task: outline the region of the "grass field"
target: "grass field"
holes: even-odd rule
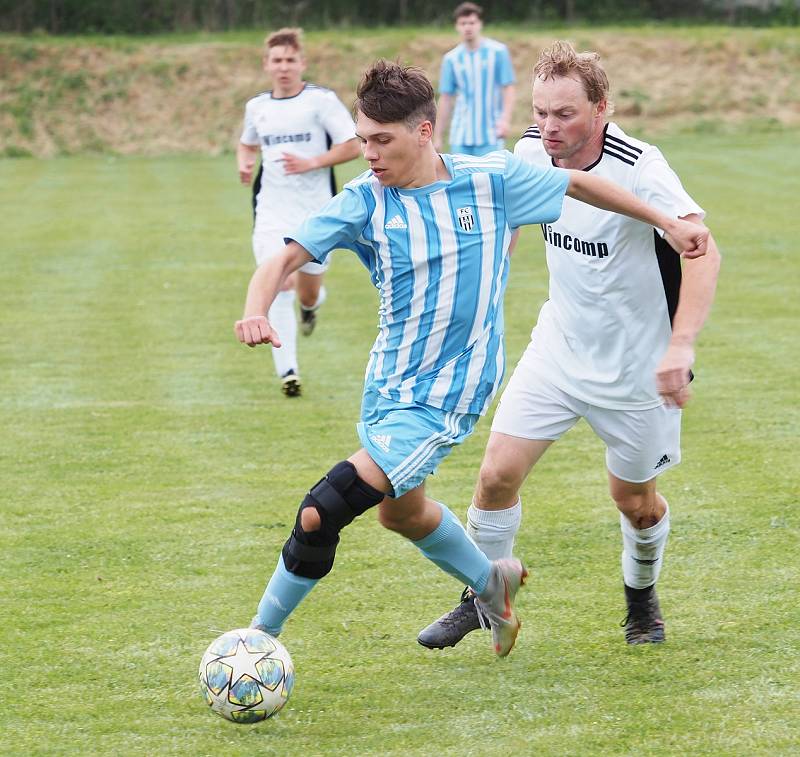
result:
[[[694,399],[684,419],[684,463],[662,480],[674,517],[661,590],[669,641],[660,647],[628,648],[622,642],[618,523],[606,491],[602,447],[583,424],[549,452],[524,490],[526,515],[517,550],[532,570],[519,604],[525,622],[518,647],[507,660],[495,660],[486,637],[475,633],[456,649],[434,654],[415,643],[417,630],[453,603],[461,589],[368,515],[349,527],[334,571],[294,615],[283,637],[299,669],[294,697],[275,720],[254,727],[232,726],[206,711],[194,680],[200,655],[218,631],[248,624],[305,488],[358,445],[354,431],[367,352],[376,331],[376,297],[354,256],[338,252],[329,279],[331,296],[315,336],[301,344],[306,397],[288,402],[277,391],[267,350],[247,350],[232,338],[251,268],[247,191],[238,187],[231,158],[0,160],[0,204],[4,210],[0,290],[0,492],[0,669],[4,670],[0,753],[19,755],[306,755],[780,755],[797,754],[800,687],[798,376],[797,135],[674,137],[660,143],[692,193],[705,207],[724,256],[717,306],[699,344]],[[509,360],[518,358],[547,289],[539,233],[532,229],[515,257],[507,301]],[[429,490],[464,517],[488,430],[487,421],[433,478]]]

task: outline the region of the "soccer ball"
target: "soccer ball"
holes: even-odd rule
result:
[[[278,712],[286,703],[294,684],[294,667],[288,651],[277,639],[259,630],[248,628],[229,631],[211,643],[202,658],[199,669],[199,677],[202,696],[213,711],[232,722],[241,723],[252,723],[264,720]]]

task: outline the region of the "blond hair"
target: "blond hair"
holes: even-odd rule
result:
[[[613,111],[613,104],[609,98],[610,87],[608,78],[600,62],[600,54],[593,52],[578,53],[569,42],[559,40],[541,52],[533,71],[534,80],[538,78],[545,80],[560,77],[579,78],[589,101],[594,105],[606,99],[607,105],[606,112],[609,116]]]
[[[264,55],[267,56],[272,48],[286,46],[290,47],[303,54],[302,38],[303,30],[300,28],[287,28],[277,30],[266,37],[264,43]]]

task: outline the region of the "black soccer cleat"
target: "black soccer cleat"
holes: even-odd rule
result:
[[[625,595],[628,611],[626,616],[620,625],[624,627],[625,639],[628,644],[633,645],[652,643],[660,643],[665,641],[665,625],[661,613],[658,599],[654,585],[643,589],[634,589],[624,584]]]
[[[489,629],[489,622],[482,622],[475,604],[475,594],[471,588],[465,587],[461,597],[460,604],[422,630],[418,636],[418,643],[430,649],[441,649],[455,646],[469,633],[480,628]]]
[[[305,336],[310,336],[316,325],[318,307],[310,309],[300,306],[300,325],[301,333]]]
[[[282,377],[282,392],[287,397],[297,397],[301,395],[301,383],[300,378],[295,371],[290,369]]]

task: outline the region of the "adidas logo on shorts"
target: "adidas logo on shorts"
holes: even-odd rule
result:
[[[398,214],[385,224],[385,229],[407,229],[407,225],[399,214]]]
[[[373,442],[384,451],[388,453],[391,441],[391,435],[375,435],[371,437]]]
[[[666,464],[670,463],[671,461],[667,454],[664,454],[656,464],[653,469],[657,469],[661,467]]]

